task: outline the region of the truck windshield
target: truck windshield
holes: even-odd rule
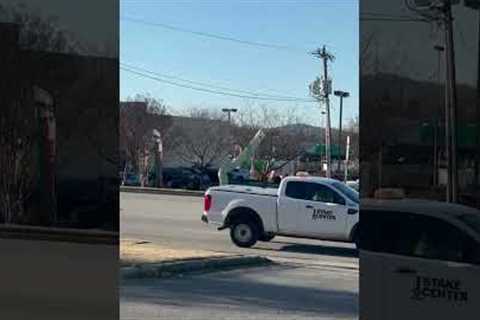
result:
[[[352,201],[358,204],[359,202],[359,194],[355,190],[340,182],[334,182],[332,185],[338,190],[341,192]]]

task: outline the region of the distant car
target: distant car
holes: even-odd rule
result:
[[[357,191],[358,193],[359,191],[359,180],[351,180],[346,182],[347,186],[348,186],[353,189]]]
[[[361,226],[360,245],[360,278],[361,298],[360,319],[377,320],[398,320],[422,318],[439,320],[460,318],[465,319],[478,319],[478,307],[480,303],[480,210],[465,206],[434,201],[407,199],[362,199],[360,210],[361,214],[360,221]]]
[[[209,187],[212,183],[208,175],[200,170],[193,168],[189,168],[182,167],[178,168],[170,168],[164,169],[164,183],[167,187],[172,188],[180,189],[203,190]]]
[[[234,169],[228,173],[229,178],[233,184],[239,184],[244,183],[244,182],[249,180],[250,178],[250,172],[248,169],[240,168],[236,168]]]
[[[140,184],[140,179],[138,175],[133,173],[127,173],[124,183],[127,186],[139,186]]]

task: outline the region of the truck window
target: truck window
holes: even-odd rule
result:
[[[411,219],[411,215],[402,213],[383,211],[371,211],[360,209],[360,245],[362,249],[376,252],[380,252],[403,255],[413,255],[414,239],[418,236],[414,235],[415,230],[407,229],[402,228],[413,225]],[[404,226],[397,225],[402,222]]]
[[[425,229],[421,231],[417,240],[414,253],[414,256],[423,258],[459,262],[464,262],[464,238],[463,234],[454,226],[439,219],[431,217],[421,217],[418,222],[423,224]]]
[[[471,240],[457,228],[449,223],[440,219],[432,217],[420,215],[398,212],[386,212],[374,211],[370,212],[361,210],[360,222],[361,226],[361,239],[360,237],[361,248],[367,250],[421,258],[447,261],[473,263],[478,257],[479,252],[476,249],[478,245],[473,245]]]
[[[335,203],[345,205],[345,201],[343,197],[342,197],[335,191],[329,187],[321,184],[313,183],[308,183],[308,187],[309,191],[308,194],[310,198],[309,200],[328,203]]]
[[[321,184],[316,183],[293,181],[287,183],[286,189],[285,193],[287,197],[304,200],[321,202],[342,204],[345,205],[345,199],[338,194],[337,192],[330,188]]]
[[[352,201],[358,204],[359,202],[359,194],[355,190],[348,186],[340,182],[334,182],[332,185],[339,190]]]
[[[289,182],[288,181],[285,192],[286,196],[292,198],[297,199],[306,200],[307,198],[306,184],[304,182],[293,181]]]

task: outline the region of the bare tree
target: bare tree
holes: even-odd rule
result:
[[[35,11],[24,4],[10,5],[0,4],[0,15],[10,22],[20,26],[19,41],[20,46],[25,49],[42,52],[57,52],[74,54],[85,53],[90,53],[90,49],[76,40],[74,36],[66,30],[62,30],[59,26],[57,17],[49,16],[44,17],[39,15]]]
[[[120,108],[119,126],[120,142],[120,149],[124,156],[124,161],[130,165],[138,172],[141,168],[140,159],[146,156],[145,151],[148,151],[152,145],[152,133],[154,129],[160,132],[165,150],[170,144],[169,137],[169,129],[172,123],[172,118],[168,115],[166,105],[159,100],[147,94],[139,94],[128,99]]]
[[[255,158],[262,163],[261,167],[257,168],[260,180],[265,181],[271,172],[279,170],[286,166],[290,162],[296,160],[305,150],[304,144],[306,133],[304,128],[296,115],[295,109],[289,109],[283,112],[268,106],[262,106],[255,108],[251,106],[240,111],[239,121],[240,133],[243,129],[244,136],[239,140],[245,143],[249,141],[256,130],[261,128],[265,130],[265,137],[256,153]]]
[[[182,160],[192,165],[201,169],[205,169],[218,164],[230,155],[233,150],[232,130],[230,124],[223,120],[221,115],[206,109],[195,109],[190,111],[190,117],[177,118],[177,120],[169,134],[170,137],[175,137],[175,144],[173,152]]]
[[[34,190],[35,172],[33,164],[35,160],[33,154],[34,147],[37,141],[38,134],[36,130],[37,126],[33,112],[33,101],[28,87],[21,79],[8,77],[10,81],[1,81],[0,98],[0,169],[0,215],[0,220],[4,223],[17,223],[27,219],[25,209],[26,202],[32,199]],[[2,67],[4,74],[14,75],[15,64]]]
[[[0,4],[0,19],[16,24],[22,27],[19,35],[19,44],[24,49],[45,53],[50,52],[91,56],[115,57],[117,53],[116,40],[114,37],[110,41],[102,43],[91,43],[84,39],[80,40],[71,32],[66,29],[61,28],[57,17],[53,16],[42,16],[33,8],[22,3],[14,5]]]
[[[48,224],[54,221],[48,212],[33,212],[35,199],[39,198],[37,182],[42,168],[38,168],[36,156],[41,151],[38,142],[43,134],[40,129],[38,114],[33,95],[33,91],[37,81],[41,76],[41,60],[48,55],[46,51],[77,52],[78,48],[68,33],[59,29],[54,18],[49,17],[43,18],[24,6],[8,6],[1,4],[0,9],[0,15],[12,23],[8,31],[13,35],[12,40],[17,40],[16,35],[19,35],[19,44],[5,42],[8,47],[2,47],[2,55],[0,61],[0,68],[2,72],[2,78],[0,82],[0,169],[0,220],[4,223],[17,223]],[[35,64],[17,51],[27,49],[37,58]]]

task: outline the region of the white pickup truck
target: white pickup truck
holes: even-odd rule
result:
[[[204,197],[204,210],[201,221],[218,226],[218,230],[230,228],[230,235],[233,242],[239,247],[251,247],[258,241],[270,241],[276,235],[336,241],[352,242],[358,245],[359,233],[359,196],[357,192],[339,181],[320,177],[286,177],[280,182],[279,189],[232,185],[213,187],[207,190]]]

